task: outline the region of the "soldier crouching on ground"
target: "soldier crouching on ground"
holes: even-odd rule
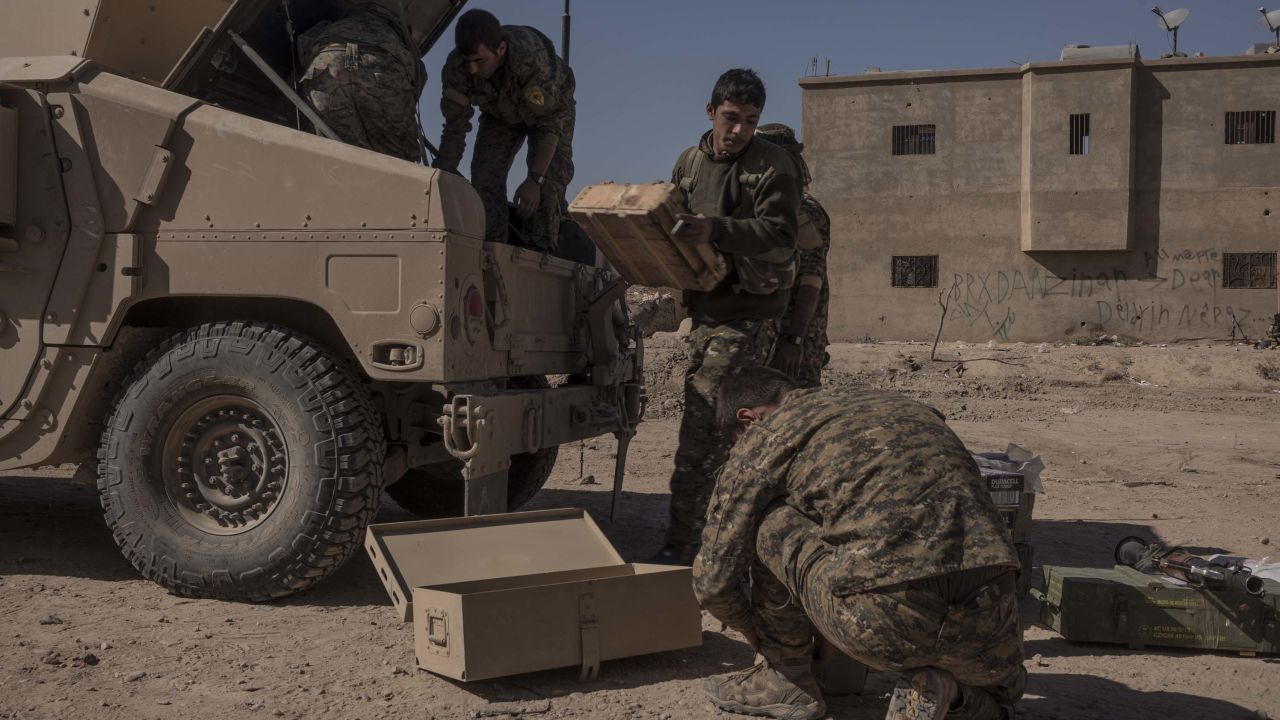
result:
[[[739,437],[718,479],[694,572],[695,591],[704,609],[744,636],[763,658],[751,669],[710,678],[703,683],[709,698],[723,710],[795,720],[821,717],[826,708],[810,667],[814,630],[852,658],[876,670],[904,673],[891,696],[886,720],[999,719],[1021,697],[1026,680],[1015,586],[1018,559],[969,453],[935,410],[893,392],[863,389],[838,390],[800,389],[785,375],[767,368],[746,368],[727,377],[720,387],[717,419],[726,433]],[[750,573],[749,593],[742,582]]]
[[[716,471],[727,456],[728,442],[718,432],[715,421],[717,391],[722,378],[733,368],[760,364],[766,361],[776,320],[784,313],[795,277],[795,241],[800,193],[794,165],[787,153],[774,144],[753,138],[765,101],[765,85],[752,70],[736,69],[725,72],[716,82],[706,112],[712,126],[697,145],[684,151],[675,165],[672,181],[683,193],[690,214],[678,214],[677,242],[710,242],[726,259],[731,271],[718,285],[706,292],[685,291],[684,304],[693,323],[688,342],[690,360],[684,371],[684,409],[671,481],[670,521],[665,545],[651,561],[659,563],[689,564],[696,553]]]
[[[793,129],[782,123],[771,123],[758,127],[756,134],[787,150],[797,165],[804,190],[801,203],[797,244],[798,266],[796,284],[791,294],[788,309],[778,324],[778,333],[769,365],[791,376],[802,387],[820,387],[822,370],[829,361],[827,330],[829,291],[827,280],[827,257],[830,247],[830,219],[824,208],[807,190],[811,176],[802,155],[804,147],[796,138]]]
[[[415,162],[420,161],[420,128],[415,110],[425,76],[403,16],[378,2],[356,2],[339,20],[316,24],[298,37],[298,47],[304,69],[299,88],[325,122],[344,142]]]
[[[483,10],[470,10],[459,17],[455,30],[455,50],[449,54],[442,72],[443,94],[440,107],[445,120],[436,167],[456,173],[466,145],[475,105],[481,109],[473,156],[470,181],[483,200],[486,216],[486,241],[508,242],[507,176],[517,152],[528,137],[528,175],[515,192],[515,202],[523,223],[523,245],[546,251],[555,249],[566,188],[573,176],[572,143],[576,117],[575,91],[576,83],[571,67],[557,55],[550,40],[535,28],[500,25],[496,17]]]

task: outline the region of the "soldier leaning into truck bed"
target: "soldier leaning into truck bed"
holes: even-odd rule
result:
[[[904,673],[889,701],[888,720],[996,720],[1021,696],[1026,682],[1015,583],[1018,559],[971,456],[937,411],[894,392],[864,389],[840,390],[800,389],[783,374],[768,368],[747,368],[729,375],[720,386],[717,422],[738,439],[718,479],[694,573],[695,591],[703,608],[745,637],[760,654],[753,668],[706,679],[703,690],[723,710],[798,720],[821,717],[826,708],[810,668],[814,628],[850,657],[876,670]]]
[[[379,2],[356,2],[338,20],[316,24],[298,37],[298,48],[304,70],[299,88],[322,118],[344,142],[415,162],[421,158],[416,106],[425,77],[403,16]]]
[[[486,214],[486,241],[508,242],[507,176],[517,152],[528,138],[528,174],[515,193],[514,201],[523,221],[523,244],[542,250],[555,249],[566,187],[573,177],[572,144],[576,116],[575,79],[571,68],[556,53],[550,39],[532,27],[502,26],[492,14],[478,9],[461,14],[455,28],[455,48],[447,58],[442,74],[443,93],[440,107],[445,120],[436,167],[456,173],[464,151],[475,106],[480,108],[479,126],[475,140],[470,179],[483,201]]]
[[[675,165],[672,182],[682,190],[690,213],[677,216],[684,227],[676,236],[678,241],[709,241],[726,259],[731,271],[721,283],[707,292],[686,291],[683,300],[693,324],[688,338],[690,359],[684,374],[684,407],[671,482],[671,512],[665,545],[652,561],[687,565],[696,553],[715,474],[727,455],[728,443],[718,432],[715,424],[716,400],[721,380],[731,368],[764,363],[772,340],[774,322],[784,313],[795,277],[795,248],[800,190],[794,164],[784,149],[753,136],[766,100],[765,86],[752,70],[734,69],[720,76],[705,110],[712,126],[697,145],[684,151]]]
[[[758,128],[756,134],[786,149],[795,161],[804,186],[797,239],[798,275],[786,313],[778,324],[778,331],[770,362],[771,366],[791,376],[802,387],[820,387],[822,370],[829,361],[827,330],[829,295],[827,280],[827,257],[830,247],[830,219],[825,209],[807,190],[810,180],[809,170],[802,156],[804,145],[797,140],[793,129],[782,123],[771,123]]]

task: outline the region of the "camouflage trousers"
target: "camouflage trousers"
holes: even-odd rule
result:
[[[799,371],[794,379],[802,388],[816,388],[822,385],[822,370],[828,364],[830,357],[827,351],[827,344],[825,336],[818,341],[812,337],[805,337],[803,345],[803,357]]]
[[[414,162],[420,159],[419,128],[415,110],[418,96],[414,69],[395,56],[374,48],[351,44],[343,46],[330,44],[315,53],[304,74],[301,87],[307,99],[325,122],[344,142]]]
[[[959,683],[988,691],[999,703],[1008,704],[1020,699],[1025,683],[1021,626],[1011,570],[998,567],[964,571],[845,596],[832,593],[830,548],[817,535],[818,526],[793,508],[779,504],[764,517],[757,535],[756,559],[750,575],[754,625],[761,642],[761,653],[775,665],[806,664],[811,660],[815,630],[850,657],[877,671],[904,672],[931,666],[949,671]]]
[[[574,174],[571,149],[572,137],[562,137],[541,186],[539,207],[530,217],[521,219],[520,228],[521,239],[510,238],[509,227],[508,176],[518,151],[530,135],[531,128],[511,125],[484,113],[480,115],[471,168],[471,182],[481,197],[486,215],[486,242],[506,242],[542,250],[554,250],[559,234],[559,227],[566,189]]]
[[[667,542],[686,552],[699,546],[707,511],[718,471],[727,459],[729,444],[717,430],[715,401],[723,378],[734,368],[763,364],[769,351],[773,321],[741,320],[712,323],[695,319],[687,340],[690,359],[684,374],[684,406],[675,458],[675,467],[670,481],[671,501]]]

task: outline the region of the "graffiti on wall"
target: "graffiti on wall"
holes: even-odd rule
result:
[[[1065,299],[1083,303],[1090,308],[1079,320],[1094,323],[1107,332],[1150,332],[1172,327],[1194,331],[1230,327],[1232,315],[1242,326],[1253,311],[1216,303],[1216,291],[1222,287],[1221,253],[1217,248],[1173,250],[1161,249],[1144,253],[1145,274],[1130,278],[1129,271],[1118,267],[1097,271],[1072,270],[1063,277],[1038,267],[1026,269],[986,269],[979,271],[953,273],[945,290],[946,320],[989,329],[993,338],[1006,341],[1017,323],[1019,307]],[[1212,302],[1180,302],[1154,299],[1153,292],[1211,293]]]

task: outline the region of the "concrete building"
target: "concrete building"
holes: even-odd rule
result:
[[[833,223],[830,330],[833,340],[933,338],[946,305],[943,340],[1060,341],[1104,332],[1152,342],[1191,338],[1266,337],[1278,308],[1276,255],[1280,248],[1280,146],[1275,143],[1280,96],[1280,54],[1142,61],[1134,51],[1111,57],[1036,63],[999,69],[875,73],[803,79],[803,135],[815,194],[829,210]]]

